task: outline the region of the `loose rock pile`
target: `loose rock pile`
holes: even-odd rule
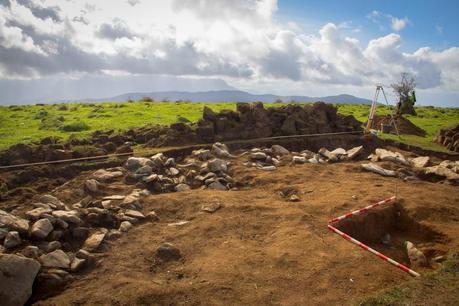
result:
[[[128,173],[126,177],[126,182],[131,183],[141,183],[144,187],[153,192],[159,192],[186,191],[195,188],[203,188],[221,190],[228,190],[232,188],[234,181],[228,173],[230,162],[226,161],[225,158],[236,158],[229,151],[226,145],[219,143],[215,143],[211,150],[203,149],[193,151],[191,156],[184,159],[184,164],[177,164],[174,158],[166,158],[161,152],[149,158],[144,158],[132,157],[128,159],[126,166]]]
[[[385,176],[401,178],[405,180],[422,179],[437,181],[443,180],[445,179],[453,183],[459,182],[459,161],[452,161],[446,160],[436,165],[434,165],[428,156],[422,156],[407,159],[400,152],[394,152],[384,149],[379,148],[367,158],[371,160],[371,163],[366,163],[361,165],[364,170],[373,172]],[[384,162],[390,162],[390,168],[388,169],[375,163],[379,161]]]
[[[459,124],[454,127],[450,129],[444,129],[440,130],[438,134],[435,136],[434,141],[444,146],[448,149],[455,152],[459,152]]]
[[[112,195],[104,196],[101,190],[103,184],[124,175],[124,168],[114,168],[105,170],[99,170],[92,174],[94,178],[86,181],[82,189],[86,194],[82,200],[72,205],[66,204],[55,197],[50,195],[39,196],[33,204],[35,208],[25,212],[22,216],[0,210],[0,242],[4,242],[0,249],[0,254],[7,252],[10,255],[0,255],[0,270],[9,265],[13,266],[10,271],[22,271],[22,265],[34,266],[26,273],[15,275],[2,282],[2,288],[16,288],[20,291],[2,292],[1,296],[15,302],[15,297],[21,297],[21,305],[27,300],[31,293],[31,286],[36,274],[36,282],[37,290],[48,293],[60,288],[73,278],[72,274],[80,271],[89,269],[98,263],[98,254],[107,248],[107,241],[120,238],[122,234],[130,230],[134,224],[147,220],[157,220],[157,215],[153,211],[145,215],[141,212],[142,206],[142,198],[151,193],[146,190],[134,189],[129,195]],[[18,283],[26,277],[31,278],[32,282],[24,283]]]

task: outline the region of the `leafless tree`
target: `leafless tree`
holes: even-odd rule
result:
[[[415,80],[408,72],[402,72],[401,75],[401,79],[399,83],[391,84],[392,89],[399,99],[397,106],[397,114],[411,114],[416,115],[414,108],[414,101],[411,100],[411,97],[416,86]]]

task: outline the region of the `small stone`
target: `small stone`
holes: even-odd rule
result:
[[[67,254],[61,250],[56,250],[52,252],[47,254],[42,255],[39,259],[42,264],[44,267],[55,268],[62,268],[66,269],[69,268],[70,264],[70,260]]]
[[[430,161],[430,157],[428,156],[419,156],[421,157],[417,157],[410,160],[411,164],[416,168],[422,168],[426,167],[429,163]]]
[[[306,163],[307,159],[305,157],[301,156],[293,156],[292,161],[294,162],[292,163],[298,164],[302,164]]]
[[[78,258],[84,259],[88,260],[88,259],[92,258],[92,257],[91,253],[86,250],[82,249],[81,249],[74,255]]]
[[[137,174],[135,175],[144,176],[148,176],[152,174],[153,170],[153,168],[147,165],[145,166],[144,166],[140,168],[135,172]]]
[[[421,251],[416,248],[414,244],[409,241],[405,241],[404,245],[406,249],[408,257],[410,261],[412,267],[423,267],[427,266],[427,261],[425,256]]]
[[[391,235],[388,233],[386,233],[381,239],[381,243],[385,245],[389,245],[391,242]]]
[[[175,190],[178,192],[189,191],[191,189],[189,185],[185,184],[177,184],[179,185],[175,186]]]
[[[59,210],[55,210],[57,211],[53,211],[52,214],[54,217],[59,218],[67,222],[78,225],[83,223],[81,219],[80,220],[78,211],[74,210],[67,211]]]
[[[122,232],[127,232],[134,226],[128,221],[124,221],[122,222],[121,223],[119,229]]]
[[[147,219],[153,221],[159,221],[159,217],[157,215],[155,211],[150,211],[146,216]]]
[[[79,240],[86,240],[89,234],[89,228],[85,227],[77,227],[72,229],[72,233],[73,237]]]
[[[3,244],[6,249],[10,249],[14,248],[18,246],[22,243],[22,241],[18,232],[16,231],[10,231],[6,236]]]
[[[339,156],[340,154],[333,153],[327,150],[327,149],[323,147],[317,152],[321,155],[326,158],[331,162],[335,162],[339,161]]]
[[[39,248],[48,253],[49,253],[62,248],[62,244],[58,241],[52,241],[50,242],[44,242],[39,244]]]
[[[36,246],[26,246],[22,251],[22,253],[25,257],[37,259],[40,255],[40,249]]]
[[[202,210],[206,212],[213,213],[217,211],[218,210],[223,207],[223,206],[224,205],[219,202],[213,202],[215,203],[204,204],[202,205],[201,210]]]
[[[55,227],[59,227],[63,229],[67,229],[69,226],[69,224],[63,220],[61,219],[56,219],[55,225],[57,226]]]
[[[227,187],[222,184],[218,181],[215,181],[208,185],[208,187],[209,189],[225,191],[227,190]]]
[[[283,147],[284,146],[278,145],[272,145],[271,147],[271,151],[276,155],[285,155],[290,154],[290,151]]]
[[[178,221],[180,222],[170,223],[166,225],[169,226],[174,227],[178,226],[182,226],[187,224],[191,221]]]
[[[265,166],[260,168],[262,169],[260,170],[267,171],[273,171],[277,170],[277,167],[273,166]]]
[[[192,151],[192,156],[193,156],[198,159],[202,161],[205,161],[210,159],[213,157],[210,151],[211,150],[202,149],[198,149],[200,150],[196,150]]]
[[[53,196],[49,195],[44,195],[39,198],[39,202],[50,205],[53,209],[64,209],[66,208],[64,204],[60,200]]]
[[[141,219],[145,219],[145,217],[141,212],[134,210],[126,210],[125,213],[125,215],[133,218]]]
[[[64,233],[64,232],[59,230],[55,230],[51,232],[47,237],[48,240],[52,240],[55,241],[59,240],[63,237]]]
[[[82,258],[75,257],[71,263],[70,268],[71,271],[73,272],[77,272],[81,270],[84,266],[86,262],[86,259],[82,259]]]
[[[99,188],[100,184],[97,180],[93,179],[89,179],[91,180],[87,180],[84,185],[86,191],[88,191],[90,193],[97,193],[99,192]]]
[[[98,233],[93,234],[88,238],[86,240],[83,247],[84,249],[89,251],[93,251],[97,250],[104,239],[106,233],[102,232],[98,232]]]
[[[208,161],[207,165],[210,171],[213,172],[225,172],[228,170],[227,163],[226,161],[219,159],[216,158],[209,161]]]
[[[31,220],[36,220],[41,218],[43,214],[50,214],[52,213],[52,209],[48,208],[36,208],[34,209],[29,211],[25,213],[26,217]]]
[[[152,174],[150,175],[142,178],[143,182],[148,183],[154,182],[159,180],[159,175],[157,174]]]
[[[289,201],[292,202],[298,202],[300,201],[300,197],[298,195],[294,194],[290,196]]]
[[[65,286],[68,280],[72,278],[68,272],[58,269],[49,269],[38,274],[36,281],[36,286],[39,291],[43,292],[47,292],[62,291]]]
[[[152,161],[151,160],[147,158],[131,157],[127,160],[126,167],[129,171],[135,171],[141,167],[147,165],[153,165]]]
[[[171,176],[176,176],[181,172],[176,168],[172,167],[168,169],[168,174]]]
[[[139,197],[137,196],[132,195],[127,195],[123,201],[120,206],[125,207],[141,207],[140,200],[139,202]]]
[[[250,154],[250,159],[254,161],[265,161],[267,159],[267,155],[263,152],[255,152]]]
[[[172,261],[179,260],[181,257],[181,253],[179,249],[173,245],[169,243],[163,243],[156,251],[156,257],[163,261]]]
[[[0,304],[8,306],[13,305],[25,305],[29,299],[32,293],[32,286],[36,277],[36,276],[40,269],[40,264],[35,260],[20,256],[10,254],[0,255],[0,298],[1,296]]]
[[[7,211],[0,210],[0,226],[1,228],[5,228],[9,230],[16,231],[23,233],[27,233],[29,228],[29,222],[26,220],[15,216],[6,212]]]
[[[347,151],[346,152],[347,158],[348,160],[352,160],[356,157],[361,153],[363,152],[363,146],[357,146],[359,147],[355,147]]]
[[[31,232],[32,236],[33,236],[37,238],[42,239],[46,238],[53,229],[53,225],[52,224],[48,219],[40,219],[33,224]]]
[[[124,175],[122,171],[108,171],[104,169],[99,169],[93,173],[93,178],[99,181],[103,182],[107,182],[119,177],[121,177]]]
[[[346,151],[347,152],[345,149],[341,148],[338,148],[334,150],[330,152],[330,153],[338,155],[346,155]]]
[[[115,240],[119,239],[122,235],[121,231],[114,229],[111,230],[110,229],[106,235],[105,239],[110,240]]]

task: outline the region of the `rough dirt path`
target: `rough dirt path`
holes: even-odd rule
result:
[[[236,165],[232,170],[236,178],[245,182],[248,188],[237,191],[218,191],[198,190],[148,196],[145,201],[145,211],[155,210],[160,218],[159,222],[139,225],[113,244],[100,266],[87,274],[80,276],[59,295],[39,302],[40,305],[126,305],[130,304],[157,305],[283,305],[340,304],[352,301],[379,289],[407,280],[410,276],[327,231],[326,224],[330,218],[393,195],[396,182],[399,186],[399,193],[410,216],[428,227],[445,235],[443,241],[415,241],[422,247],[430,249],[434,255],[459,246],[459,198],[458,187],[421,181],[407,182],[360,171],[359,162],[319,165],[307,164],[281,168],[271,173]],[[173,243],[182,251],[182,260],[156,266],[154,259],[155,250],[163,242]],[[278,190],[297,189],[301,201],[289,202],[279,195]],[[201,205],[216,201],[223,203],[225,207],[211,214],[201,211]],[[168,224],[185,220],[191,221],[183,226],[168,226]]]

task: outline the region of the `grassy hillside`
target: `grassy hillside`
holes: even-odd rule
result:
[[[202,116],[202,110],[205,105],[216,111],[223,109],[236,109],[236,103],[201,103],[179,102],[141,102],[125,103],[108,102],[93,104],[79,104],[73,103],[65,104],[21,106],[0,107],[0,150],[17,143],[29,143],[48,136],[58,136],[66,139],[72,135],[72,137],[83,137],[97,130],[106,130],[110,129],[121,130],[148,125],[157,124],[167,125],[180,120],[195,122]],[[407,117],[429,133],[426,137],[404,136],[403,141],[435,149],[445,150],[441,147],[431,143],[432,136],[440,127],[450,126],[459,122],[459,109],[422,107],[417,109],[419,116],[415,117]],[[353,115],[362,122],[366,121],[369,110],[369,105],[359,105],[341,104],[337,106],[340,113],[346,115]],[[379,107],[377,114],[384,114],[388,112],[387,108]],[[275,107],[281,104],[266,104],[267,107]],[[391,134],[382,137],[394,138]]]

